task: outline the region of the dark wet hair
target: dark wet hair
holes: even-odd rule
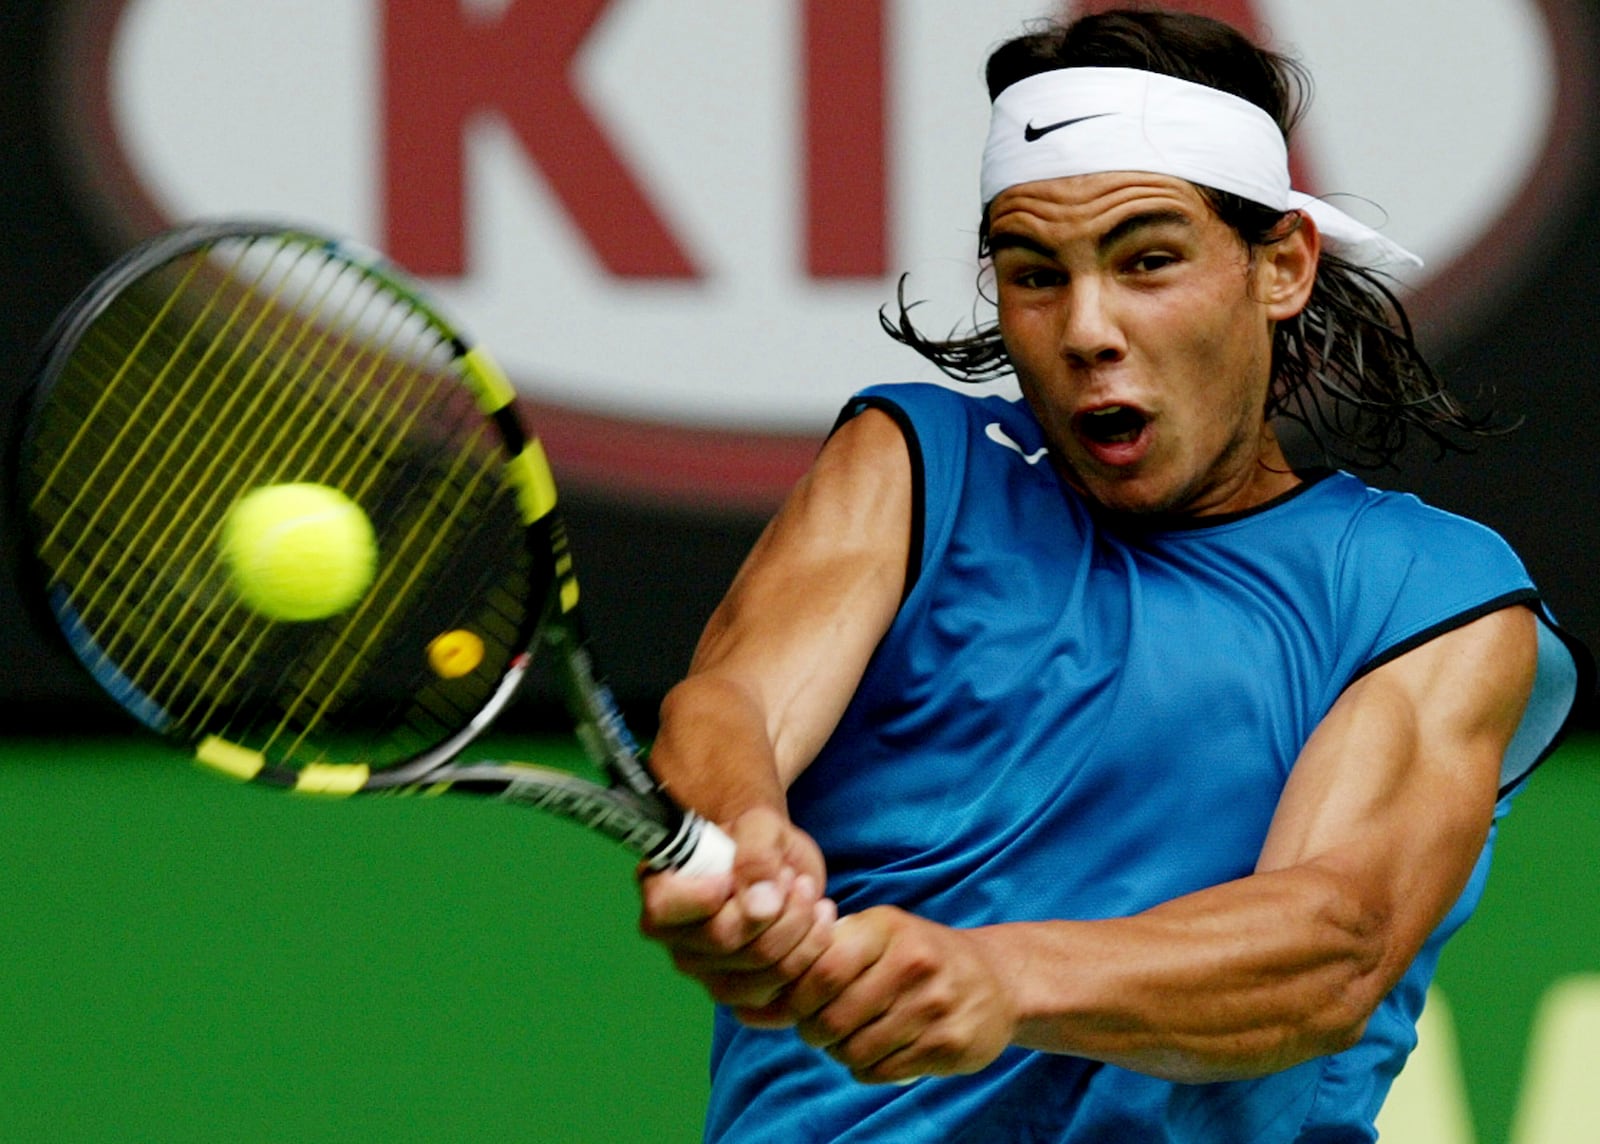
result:
[[[1371,467],[1394,463],[1416,433],[1443,452],[1470,448],[1471,438],[1501,432],[1492,413],[1472,414],[1446,390],[1418,348],[1405,308],[1381,275],[1324,252],[1307,306],[1299,315],[1276,325],[1266,416],[1294,421],[1304,429],[1323,461]],[[1126,67],[1165,74],[1225,91],[1264,108],[1288,138],[1310,101],[1310,78],[1298,61],[1260,47],[1227,24],[1201,16],[1149,9],[1123,9],[1087,16],[1066,24],[1052,23],[1002,44],[988,59],[987,80],[991,100],[1017,81],[1049,70],[1076,67]],[[895,319],[881,311],[880,320],[889,335],[923,355],[953,378],[986,382],[1012,371],[996,321],[941,339],[925,337],[914,325],[902,277]],[[1299,218],[1202,185],[1201,195],[1252,251],[1289,237]],[[987,203],[980,227],[980,258],[989,257]]]

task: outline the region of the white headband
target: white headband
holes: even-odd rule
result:
[[[1366,225],[1325,202],[1290,189],[1287,144],[1272,117],[1253,103],[1204,85],[1137,69],[1076,67],[1043,72],[1012,84],[995,100],[981,174],[981,199],[986,205],[1003,190],[1027,182],[1112,171],[1138,171],[1174,176],[1281,211],[1300,210],[1311,216],[1328,249],[1351,262],[1373,268],[1404,264],[1421,267],[1423,260]]]

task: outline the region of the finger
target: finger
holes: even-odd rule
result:
[[[888,1053],[864,1067],[850,1067],[851,1074],[859,1083],[868,1084],[905,1086],[934,1075],[945,1075],[948,1070],[934,1066],[918,1045],[914,1043]]]
[[[789,995],[794,982],[806,972],[831,942],[833,927],[837,917],[837,908],[830,899],[821,899],[814,906],[812,927],[798,945],[777,964],[767,969],[753,972],[737,983],[737,992],[731,991],[725,1003],[734,1006],[736,1017],[744,1024],[759,1028],[782,1028],[792,1026],[797,1019],[789,1004]]]
[[[826,1047],[826,1052],[864,1083],[903,1083],[926,1076],[960,1071],[962,1043],[958,1026],[934,1018],[917,999],[886,990],[889,1003],[880,1015],[859,1025],[852,1033]]]
[[[789,1008],[803,1022],[813,1018],[838,998],[882,957],[887,945],[887,932],[869,912],[840,918],[831,928],[831,941],[790,991]]]
[[[872,1036],[869,1028],[888,1014],[895,999],[890,991],[874,987],[870,969],[840,992],[838,996],[810,1016],[797,1020],[796,1031],[803,1041],[825,1051],[848,1067],[868,1064],[897,1045],[887,1047],[874,1054],[869,1047],[881,1043],[884,1035]]]
[[[813,899],[796,905],[792,893],[796,880],[792,871],[784,870],[770,883],[761,884],[753,902],[748,891],[737,892],[715,915],[668,938],[679,953],[726,961],[722,968],[761,968],[775,963],[804,935]]]
[[[743,813],[727,825],[727,832],[736,845],[733,867],[734,882],[748,891],[776,881],[784,870],[793,866],[788,856],[793,828],[782,815],[768,808],[757,807]]]
[[[770,974],[770,991],[793,980],[808,967],[828,944],[834,912],[830,902],[827,926],[818,921],[819,898],[817,885],[807,874],[795,878],[779,915],[760,929],[760,922],[747,918],[716,919],[700,933],[678,943],[679,967],[698,976],[729,972]]]
[[[994,1052],[983,1051],[974,1056],[973,1045],[957,1026],[943,1022],[923,1023],[892,1008],[884,1016],[829,1050],[860,1082],[876,1084],[903,1084],[928,1076],[940,1076],[971,1072],[991,1062],[1001,1046]]]
[[[697,878],[664,872],[641,879],[640,887],[642,908],[641,927],[648,936],[659,936],[662,931],[703,923],[714,917],[728,905],[734,890],[734,881],[730,873]]]
[[[824,1049],[827,1054],[850,1071],[855,1078],[864,1083],[881,1084],[903,1082],[921,1075],[916,1064],[921,1055],[917,1048],[914,1036],[895,1020],[891,1010],[879,1018],[866,1024],[850,1036]]]

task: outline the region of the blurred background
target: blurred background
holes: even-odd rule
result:
[[[697,631],[784,490],[804,469],[844,398],[862,385],[931,375],[877,329],[901,273],[925,330],[946,330],[985,316],[976,299],[977,162],[987,121],[981,69],[988,49],[1032,18],[1111,5],[988,0],[0,0],[0,416],[16,425],[37,345],[57,312],[122,249],[175,221],[236,214],[296,220],[367,241],[419,275],[495,350],[529,400],[561,482],[599,658],[640,729],[687,662]],[[633,933],[628,862],[575,829],[494,806],[318,805],[229,790],[128,729],[25,606],[16,513],[0,505],[0,816],[0,955],[0,1139],[363,1139],[694,1140],[705,1093],[706,1008]],[[1397,469],[1361,475],[1488,523],[1512,541],[1565,625],[1600,647],[1600,429],[1593,377],[1600,357],[1600,193],[1596,106],[1600,6],[1590,0],[1185,0],[1303,58],[1318,82],[1294,161],[1300,188],[1331,196],[1428,260],[1400,289],[1440,372],[1465,396],[1524,420],[1520,431],[1440,462],[1422,449]],[[1447,954],[1429,1034],[1391,1135],[1427,1143],[1600,1141],[1600,1103],[1561,1063],[1600,1061],[1600,899],[1593,878],[1600,811],[1599,713],[1590,702],[1575,736],[1518,803],[1484,910]],[[535,695],[506,721],[512,743],[539,745],[547,710]]]

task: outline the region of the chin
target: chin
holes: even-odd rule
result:
[[[1180,505],[1165,499],[1154,500],[1150,499],[1106,497],[1096,497],[1091,494],[1091,498],[1102,509],[1108,512],[1131,517],[1160,517],[1183,512]]]
[[[1099,507],[1107,511],[1131,516],[1154,516],[1181,512],[1184,506],[1184,496],[1181,490],[1154,488],[1143,482],[1132,480],[1121,481],[1085,480],[1074,478],[1071,482],[1079,491]]]

